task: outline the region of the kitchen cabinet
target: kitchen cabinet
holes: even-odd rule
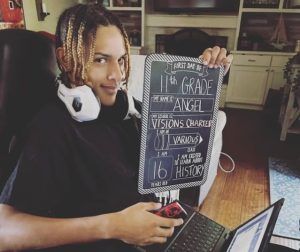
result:
[[[274,55],[276,56],[272,56],[272,60],[271,65],[268,71],[269,72],[268,77],[267,86],[268,90],[270,88],[277,90],[278,90],[281,88],[283,88],[286,81],[284,78],[283,73],[285,66],[288,61],[292,56],[293,55],[286,55],[278,56]]]
[[[252,54],[234,53],[234,59],[230,73],[226,99],[226,106],[231,107],[241,107],[257,109],[262,109],[263,106],[270,88],[275,89],[279,89],[284,86],[285,82],[283,75],[283,70],[287,61],[294,54],[288,55],[256,54]]]
[[[233,107],[256,109],[262,109],[268,94],[270,88],[278,90],[285,85],[285,81],[283,77],[283,71],[287,62],[295,53],[295,48],[298,40],[300,40],[300,6],[293,1],[287,0],[241,0],[239,9],[237,31],[233,50],[234,58],[230,73],[226,99],[226,106]]]
[[[253,51],[276,52],[294,52],[297,40],[300,40],[300,3],[298,6],[295,1],[287,0],[241,0],[238,18],[238,31],[236,34],[234,50],[243,51]]]

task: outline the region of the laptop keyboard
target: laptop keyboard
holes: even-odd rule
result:
[[[224,230],[224,227],[218,224],[198,213],[196,213],[191,219],[184,229],[179,235],[176,240],[166,251],[169,252],[212,252],[219,238]]]

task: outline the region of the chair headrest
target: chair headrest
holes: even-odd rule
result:
[[[48,38],[36,32],[26,30],[14,29],[8,29],[6,30],[0,30],[0,167],[4,165],[8,152],[9,144],[13,136],[19,134],[42,106],[50,100],[56,98],[56,89],[54,85],[54,81],[57,72],[57,68],[54,43]]]

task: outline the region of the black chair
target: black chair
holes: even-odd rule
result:
[[[1,192],[6,180],[13,169],[20,153],[23,132],[36,113],[48,102],[56,97],[56,89],[54,83],[57,71],[57,67],[55,55],[55,48],[54,43],[51,39],[36,32],[25,30],[9,29],[7,30],[0,30],[0,192]]]
[[[184,56],[193,57],[197,57],[202,54],[202,53],[206,48],[214,46],[212,37],[206,33],[196,28],[186,28],[180,30],[169,36],[166,42],[165,47],[165,52],[169,54]]]

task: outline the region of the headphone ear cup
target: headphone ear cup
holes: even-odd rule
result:
[[[100,111],[100,103],[89,86],[86,85],[80,86],[74,88],[70,88],[66,87],[63,83],[59,83],[58,88],[57,94],[60,99],[64,103],[70,114],[75,120],[81,122],[85,121],[89,121],[97,119]]]

